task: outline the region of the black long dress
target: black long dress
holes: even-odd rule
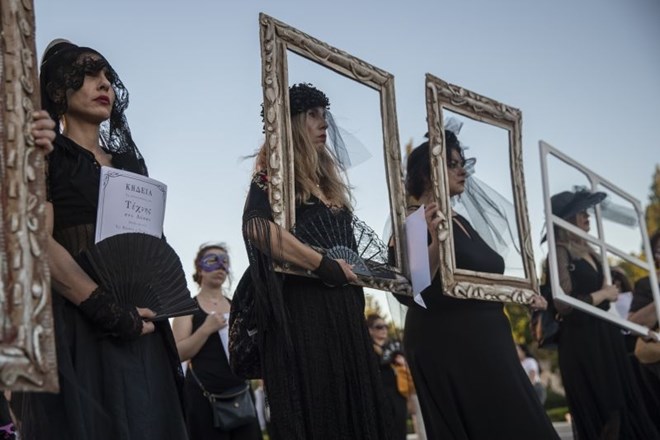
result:
[[[38,393],[16,393],[12,399],[12,406],[21,421],[21,439],[119,440],[179,440],[187,438],[183,413],[181,387],[183,378],[171,330],[167,322],[157,323],[155,332],[131,341],[122,341],[116,338],[102,335],[74,304],[54,291],[52,301],[60,390],[60,394]],[[94,243],[100,174],[100,167],[91,153],[64,136],[58,135],[54,143],[54,150],[48,157],[48,196],[54,207],[54,239],[75,257]],[[146,175],[144,162],[129,154],[114,154],[112,160],[113,166]]]
[[[559,365],[569,407],[579,439],[638,439],[650,440],[660,438],[650,418],[637,385],[632,366],[627,357],[624,337],[619,328],[608,322],[578,310],[572,310],[563,317],[560,324]],[[596,269],[583,258],[573,260],[572,289],[563,289],[580,299],[602,288],[603,274],[599,263]],[[570,270],[558,258],[559,270]],[[605,300],[598,307],[605,311],[610,304]]]
[[[201,440],[257,440],[262,438],[261,431],[257,419],[252,423],[241,426],[229,432],[213,427],[213,416],[209,402],[188,369],[185,380],[184,389],[187,425],[190,439]],[[231,370],[218,332],[214,332],[207,339],[203,346],[191,360],[192,367],[197,377],[207,391],[216,394],[245,385],[245,381],[233,374]],[[204,322],[208,315],[201,308],[192,315],[192,332],[196,331]]]
[[[392,364],[391,354],[384,351],[380,355],[376,352],[377,359],[379,360],[380,374],[384,392],[387,411],[391,414],[391,419],[390,423],[391,431],[391,440],[405,440],[407,436],[407,420],[408,416],[407,399],[401,393],[398,388],[397,377],[397,373]]]
[[[428,440],[491,440],[495,439],[528,440],[558,439],[557,434],[539,402],[534,390],[518,359],[509,322],[503,311],[503,304],[495,302],[459,299],[443,295],[440,277],[436,276],[429,287],[421,293],[428,309],[411,303],[406,317],[404,345],[419,399]],[[456,224],[453,228],[457,268],[494,273],[504,273],[504,260],[489,247],[465,219],[456,217],[470,234],[471,239]]]
[[[335,440],[339,439],[384,440],[390,438],[382,408],[383,394],[378,369],[364,315],[365,300],[362,289],[354,286],[328,287],[318,279],[289,275],[281,276],[272,271],[272,259],[257,249],[257,241],[263,249],[267,244],[276,243],[277,237],[270,237],[271,212],[267,192],[267,176],[262,171],[253,177],[245,209],[243,221],[252,278],[256,288],[255,303],[259,318],[257,323],[260,337],[260,349],[265,388],[270,404],[271,425],[268,430],[273,440]],[[296,224],[328,214],[350,227],[351,215],[346,209],[334,210],[314,198],[309,203],[299,205],[296,210]]]

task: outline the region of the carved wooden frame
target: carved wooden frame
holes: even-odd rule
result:
[[[259,17],[262,66],[262,82],[264,102],[264,119],[266,143],[268,150],[269,194],[274,220],[279,225],[290,231],[295,222],[293,147],[291,143],[291,123],[289,114],[287,49],[292,52],[379,92],[380,98],[385,162],[392,218],[396,257],[400,274],[395,281],[362,278],[355,284],[376,289],[401,293],[410,293],[407,257],[405,253],[403,226],[406,214],[402,179],[400,146],[396,113],[393,75],[312,37],[261,12]],[[276,267],[277,271],[313,277],[309,272],[285,264]]]
[[[0,4],[1,57],[0,66],[0,168],[0,305],[0,388],[9,390],[58,391],[58,385],[50,291],[50,280],[46,253],[47,233],[45,226],[45,192],[44,171],[45,163],[42,152],[35,145],[31,131],[32,113],[39,100],[35,51],[33,6],[31,0],[3,0]]]
[[[426,74],[426,100],[432,170],[433,196],[438,205],[442,220],[438,229],[440,252],[440,268],[443,284],[443,290],[446,295],[459,298],[530,304],[533,296],[539,292],[538,282],[535,269],[524,183],[522,158],[521,111],[453,84],[448,83],[430,74]],[[515,210],[525,278],[521,278],[489,273],[471,271],[456,268],[453,235],[452,212],[448,186],[445,150],[443,108],[475,120],[505,129],[509,134],[509,159]]]

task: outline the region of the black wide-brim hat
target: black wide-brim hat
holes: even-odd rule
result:
[[[593,192],[586,190],[580,190],[576,191],[566,191],[553,195],[551,199],[552,214],[566,220],[571,220],[579,213],[593,207],[603,201],[606,197],[605,192]]]
[[[572,220],[577,214],[590,208],[602,202],[606,197],[605,192],[592,192],[588,190],[578,190],[576,191],[564,191],[556,194],[551,197],[551,204],[552,214],[568,221]],[[547,236],[545,233],[541,239],[541,243],[546,242]]]

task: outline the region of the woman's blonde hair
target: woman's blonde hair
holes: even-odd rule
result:
[[[295,197],[297,204],[309,202],[311,196],[320,190],[330,203],[351,209],[350,190],[348,183],[343,180],[336,160],[327,147],[320,149],[315,146],[306,129],[306,112],[302,112],[291,116],[292,138],[294,149]],[[255,171],[266,170],[268,157],[267,146],[264,144],[256,155]]]
[[[327,147],[319,148],[314,144],[307,131],[306,124],[307,112],[301,112],[291,117],[292,138],[294,153],[296,203],[305,203],[309,201],[310,197],[320,189],[323,195],[333,204],[351,208],[349,185],[342,178],[336,158],[332,155]]]
[[[560,227],[555,227],[555,238],[557,245],[561,245],[567,249],[572,258],[578,259],[583,258],[589,255],[596,258],[596,251],[590,246],[588,242],[580,237],[565,229]],[[570,219],[569,222],[575,224],[575,219]]]

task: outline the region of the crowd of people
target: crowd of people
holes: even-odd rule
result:
[[[319,252],[318,224],[325,222],[324,246],[333,245],[332,228],[351,229],[354,220],[350,187],[343,177],[344,165],[328,143],[330,99],[311,84],[296,84],[289,89],[294,165],[296,231],[288,231],[274,223],[270,203],[265,144],[257,154],[243,215],[243,234],[250,265],[239,284],[252,293],[261,385],[255,389],[233,370],[228,347],[231,301],[227,295],[232,274],[228,249],[223,243],[202,244],[195,258],[193,278],[198,285],[196,313],[166,321],[151,321],[153,311],[120,303],[92,275],[79,256],[94,243],[101,165],[147,175],[146,163],[132,139],[125,113],[129,96],[117,73],[99,51],[57,39],[47,48],[41,62],[42,111],[35,114],[34,138],[47,155],[48,254],[53,287],[52,299],[60,393],[13,392],[10,397],[11,414],[4,398],[0,399],[0,435],[10,438],[19,430],[21,439],[203,439],[260,440],[265,426],[272,440],[406,439],[410,415],[423,419],[420,435],[430,439],[558,439],[543,406],[545,396],[538,363],[524,347],[515,345],[502,302],[457,299],[443,294],[437,229],[441,216],[433,200],[429,143],[424,142],[408,156],[405,186],[409,197],[425,207],[432,284],[422,292],[425,308],[407,298],[398,297],[408,308],[402,341],[394,340],[382,315],[365,315],[365,298],[352,265]],[[565,307],[561,309],[559,355],[562,379],[578,439],[658,439],[659,358],[633,364],[619,328],[593,316]],[[555,229],[560,282],[565,292],[602,309],[617,298],[619,289],[605,283],[599,257],[587,243],[562,228]],[[481,236],[466,217],[452,211],[456,267],[481,272],[504,274],[504,260]],[[600,193],[572,191],[552,196],[552,213],[588,232],[588,209],[604,199]],[[449,196],[461,196],[468,178],[464,153],[455,131],[445,130]],[[649,279],[636,282],[630,320],[658,328]],[[280,274],[273,266],[284,261],[313,273],[314,277]],[[228,400],[252,409],[239,415],[216,403]],[[657,264],[660,268],[660,233],[651,240]],[[546,301],[537,294],[530,307],[544,309]]]

